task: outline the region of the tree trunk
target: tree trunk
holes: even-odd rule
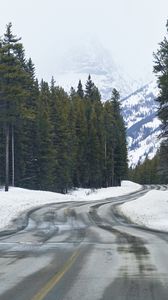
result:
[[[114,186],[114,150],[112,147],[112,151],[111,154],[112,152],[111,165],[111,186]]]
[[[104,152],[104,158],[105,172],[105,187],[108,187],[107,170],[107,146],[106,137],[105,137]]]
[[[7,122],[5,130],[6,132],[5,131],[6,137],[6,151],[5,166],[5,192],[7,192],[9,188],[9,125]]]
[[[14,145],[15,147],[14,140],[14,125],[12,125],[12,185],[14,188],[15,182],[15,159],[14,150],[15,152]]]

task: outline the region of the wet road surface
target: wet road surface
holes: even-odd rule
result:
[[[134,300],[168,300],[168,234],[149,230],[130,224],[117,213],[117,205],[127,201],[131,201],[145,194],[149,189],[153,188],[165,190],[167,186],[147,186],[140,191],[126,196],[113,198],[101,201],[83,202],[73,202],[49,205],[44,206],[35,210],[29,215],[28,224],[24,229],[17,232],[1,234],[0,239],[0,299],[5,300],[71,300]]]

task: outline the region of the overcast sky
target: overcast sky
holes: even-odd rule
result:
[[[0,0],[0,8],[1,12],[0,21],[0,34],[3,35],[7,23],[13,22],[13,32],[21,37],[26,51],[26,55],[31,57],[36,67],[38,76],[46,79],[50,78],[53,72],[53,65],[59,60],[62,51],[64,51],[76,41],[80,43],[81,39],[83,40],[88,35],[97,39],[110,51],[114,58],[127,72],[131,76],[138,79],[148,75],[150,77],[152,73],[153,59],[152,53],[158,48],[158,44],[163,38],[166,33],[165,27],[168,16],[168,0],[26,0]]]

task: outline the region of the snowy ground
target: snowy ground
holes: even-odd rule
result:
[[[0,191],[0,230],[1,230],[11,225],[12,220],[16,218],[20,213],[27,211],[31,209],[45,204],[52,203],[72,201],[84,201],[99,200],[122,195],[133,192],[141,188],[141,186],[137,184],[127,181],[123,181],[121,187],[115,187],[99,189],[95,190],[85,189],[80,189],[73,191],[66,195],[56,193],[41,191],[36,191],[18,188],[10,188],[8,192]]]
[[[113,187],[90,190],[92,189],[78,189],[69,193],[70,194],[77,200],[79,198],[83,200],[99,200],[108,198],[113,197],[121,196],[126,194],[131,193],[135,191],[137,191],[142,188],[141,187],[140,185],[129,181],[122,181],[122,183],[121,187]]]
[[[164,231],[168,232],[168,191],[161,191],[153,190],[151,191],[150,191],[144,196],[136,200],[129,202],[126,203],[120,206],[119,207],[120,212],[133,222],[139,225],[147,227],[151,229]]]

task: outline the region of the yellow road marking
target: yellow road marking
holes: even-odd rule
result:
[[[64,275],[71,267],[75,261],[79,254],[79,250],[77,250],[68,260],[60,271],[49,280],[44,286],[32,299],[33,300],[43,300],[44,298],[54,287],[62,278]]]

